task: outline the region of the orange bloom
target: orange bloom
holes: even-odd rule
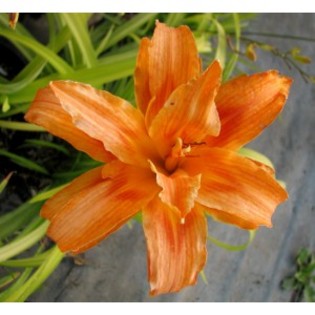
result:
[[[45,203],[41,215],[51,221],[48,234],[58,245],[63,252],[79,253],[90,248],[119,228],[136,214],[142,210],[144,232],[147,240],[149,281],[152,295],[177,291],[186,286],[194,284],[206,261],[207,213],[218,220],[247,229],[255,229],[262,225],[271,227],[271,217],[277,205],[287,199],[287,192],[276,182],[273,170],[262,164],[241,156],[236,151],[255,137],[272,122],[282,109],[287,98],[291,82],[289,78],[279,76],[275,70],[248,76],[244,75],[221,85],[221,66],[216,60],[203,72],[193,36],[188,27],[171,28],[158,22],[152,39],[144,38],[141,42],[134,77],[137,109],[126,101],[107,92],[97,90],[89,85],[67,81],[56,81],[38,92],[25,118],[30,122],[40,125],[56,136],[60,137],[98,161],[106,162],[105,166],[98,167],[77,178],[68,186]]]

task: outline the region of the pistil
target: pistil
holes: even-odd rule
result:
[[[183,148],[183,141],[181,138],[177,138],[175,143],[171,150],[170,154],[166,157],[165,164],[165,168],[168,172],[172,172],[177,168],[179,161],[180,158],[185,156],[186,153],[190,152],[190,146],[185,147],[185,145]]]

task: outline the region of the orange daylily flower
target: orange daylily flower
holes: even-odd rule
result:
[[[287,193],[276,181],[273,170],[262,164],[241,156],[236,152],[256,136],[273,121],[282,109],[288,96],[291,79],[280,76],[275,70],[248,76],[241,76],[221,85],[221,68],[216,60],[203,72],[193,36],[188,27],[170,28],[158,21],[152,39],[142,38],[134,76],[137,109],[122,99],[104,91],[99,91],[88,85],[67,81],[56,81],[38,92],[26,116],[26,120],[44,127],[53,134],[64,139],[93,158],[107,164],[83,174],[45,203],[40,215],[50,220],[48,236],[54,240],[63,252],[79,253],[90,248],[119,228],[141,210],[148,251],[148,271],[152,295],[173,292],[193,284],[206,262],[207,213],[220,221],[246,229],[255,229],[261,225],[271,227],[271,217],[276,207],[288,197]]]

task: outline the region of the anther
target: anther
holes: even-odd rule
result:
[[[181,138],[177,138],[175,143],[171,150],[171,152],[167,157],[165,161],[165,167],[167,171],[171,172],[175,170],[178,164],[179,160],[180,157],[184,157],[185,156],[185,152],[183,149],[183,142]]]

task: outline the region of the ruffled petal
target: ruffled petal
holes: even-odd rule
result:
[[[196,201],[202,205],[214,210],[212,214],[222,221],[237,225],[243,228],[253,229],[261,225],[272,227],[271,218],[276,207],[288,198],[287,192],[280,186],[272,175],[258,164],[231,151],[225,149],[215,148],[213,149],[203,150],[202,155],[188,157],[182,162],[181,167],[192,176],[196,174],[202,173],[201,184]]]
[[[260,134],[268,125],[272,123],[277,116],[281,111],[287,99],[292,81],[289,77],[280,77],[277,71],[267,71],[267,72],[256,74],[250,76],[244,75],[234,79],[222,85],[215,100],[221,121],[221,131],[218,137],[210,137],[207,141],[208,145],[213,146],[223,147],[234,150],[238,149]]]
[[[91,137],[103,142],[105,148],[123,162],[144,167],[148,167],[147,159],[155,160],[158,159],[158,155],[151,140],[147,134],[144,122],[143,116],[140,111],[136,109],[126,101],[107,92],[98,90],[88,85],[69,81],[55,81],[50,83],[51,88],[55,94],[64,110],[70,114],[75,125],[81,130],[85,132]]]
[[[178,291],[186,286],[195,284],[198,274],[202,269],[206,261],[207,252],[206,248],[207,230],[207,222],[204,213],[197,208],[188,213],[184,224],[181,224],[180,215],[170,207],[165,204],[157,197],[144,208],[143,215],[143,226],[147,242],[148,254],[148,271],[151,291],[151,295],[174,292]]]
[[[218,61],[214,61],[202,75],[198,78],[178,87],[170,96],[163,107],[155,117],[150,127],[149,132],[152,139],[157,143],[160,154],[164,157],[169,153],[177,138],[180,137],[186,145],[196,142],[200,142],[210,135],[217,136],[220,131],[220,121],[214,101],[220,83],[221,75],[221,68]]]
[[[196,197],[197,197],[200,186],[201,175],[200,174],[193,176],[191,176],[181,169],[177,169],[175,172],[170,175],[165,173],[159,170],[151,163],[151,168],[154,173],[156,173],[156,182],[162,189],[159,195],[162,201],[179,213],[182,221],[184,222],[186,216],[191,210],[193,208]]]
[[[197,203],[195,204],[198,205],[204,209],[204,212],[208,213],[214,220],[222,223],[229,224],[240,227],[240,228],[248,230],[253,230],[257,228],[257,224],[254,223],[242,218],[236,214],[232,214],[221,210],[213,209],[203,206]]]
[[[59,99],[54,94],[50,87],[48,87],[41,89],[37,92],[36,96],[24,118],[29,122],[42,126],[49,132],[56,136],[61,138],[68,142],[77,149],[86,153],[94,159],[99,161],[106,162],[116,159],[110,152],[106,151],[102,142],[95,139],[76,127],[72,121],[71,116],[61,107]]]
[[[47,233],[49,237],[55,241],[63,252],[68,252],[77,253],[82,252],[94,246],[107,236],[116,230],[146,205],[160,190],[156,184],[153,173],[147,169],[137,167],[128,165],[116,160],[106,165],[102,171],[102,180],[90,185],[83,182],[84,176],[62,191],[45,204],[46,210],[42,210],[48,213],[55,213],[50,217],[51,223]],[[57,212],[46,208],[50,208],[56,204],[61,205]],[[70,188],[74,195],[70,196]],[[58,197],[58,201],[53,201]]]
[[[67,186],[56,194],[45,203],[41,210],[41,216],[51,221],[55,215],[59,213],[66,203],[77,195],[95,186],[103,181],[102,172],[104,165],[93,169],[83,174],[75,179]]]
[[[147,126],[149,126],[153,118],[163,106],[165,102],[173,91],[181,84],[186,83],[190,80],[199,76],[201,71],[201,65],[193,34],[187,26],[181,26],[177,28],[168,27],[164,24],[157,22],[155,30],[150,45],[144,44],[140,47],[149,51],[146,53],[141,50],[138,59],[138,67],[142,69],[135,74],[141,72],[141,78],[148,79],[151,98],[146,98],[146,102],[138,105],[144,112],[146,109],[146,118]],[[147,95],[147,84],[136,85],[136,95]],[[155,99],[148,108],[147,100]],[[136,82],[139,80],[136,76]]]
[[[140,43],[139,51],[138,53],[135,71],[134,76],[135,94],[137,107],[145,114],[147,108],[151,99],[151,95],[149,83],[149,49],[151,41],[147,38],[143,38]]]

